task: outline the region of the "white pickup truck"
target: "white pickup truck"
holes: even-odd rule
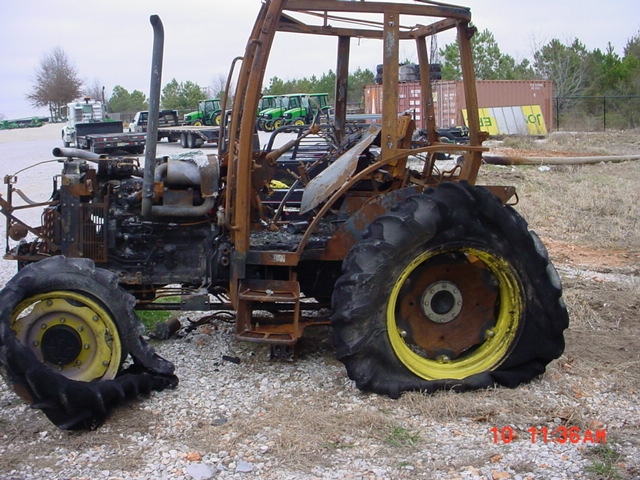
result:
[[[131,154],[144,154],[146,139],[145,134],[125,132],[121,121],[112,121],[107,118],[103,103],[87,98],[67,104],[68,123],[62,129],[62,142],[65,147],[74,147],[97,153],[116,153],[121,151]]]
[[[135,114],[133,121],[129,125],[129,132],[136,133],[143,133],[147,131],[149,111],[140,111]],[[173,127],[180,126],[180,122],[179,120],[177,110],[161,110],[159,113],[159,127]],[[168,142],[174,142],[178,140],[179,136],[172,135],[166,131],[158,130],[158,142],[163,138],[166,138]]]

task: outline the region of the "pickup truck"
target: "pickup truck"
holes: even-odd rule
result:
[[[181,125],[177,110],[170,110],[166,109],[159,112],[159,127],[164,128],[176,127]],[[147,132],[149,112],[147,111],[140,111],[135,114],[133,121],[129,125],[129,132],[134,133],[142,133]],[[162,138],[166,138],[168,142],[174,142],[179,139],[179,135],[173,135],[168,131],[158,130],[158,141],[162,140]]]
[[[144,153],[146,138],[146,134],[134,134],[123,131],[123,123],[120,121],[110,121],[106,122],[79,123],[74,126],[73,131],[66,134],[68,140],[65,140],[65,134],[63,131],[63,142],[65,147],[74,146],[80,149],[88,150],[95,153],[115,153],[119,151],[123,151],[135,155]]]
[[[146,141],[146,135],[142,133],[132,133],[123,131],[123,121],[112,121],[107,118],[104,107],[101,102],[85,98],[84,101],[77,101],[67,105],[68,113],[68,123],[62,128],[62,140],[65,147],[73,146],[80,149],[88,150],[94,153],[113,153],[124,152],[135,155],[144,153]]]

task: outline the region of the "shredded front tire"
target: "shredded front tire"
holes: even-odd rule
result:
[[[113,408],[124,401],[148,394],[152,391],[175,387],[178,382],[173,365],[156,354],[151,346],[142,339],[141,325],[134,312],[135,299],[118,286],[116,277],[113,273],[97,268],[91,260],[55,257],[25,266],[0,292],[0,370],[11,388],[34,408],[41,409],[52,422],[62,429],[91,429],[101,424]],[[129,354],[133,362],[126,368],[121,368]]]

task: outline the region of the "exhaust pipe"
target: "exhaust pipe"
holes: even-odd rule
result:
[[[152,213],[155,161],[156,157],[158,125],[159,123],[159,109],[161,86],[164,39],[164,31],[162,21],[158,15],[151,15],[150,20],[154,35],[151,71],[149,101],[149,114],[146,139],[145,159],[141,211],[143,217],[149,217]]]
[[[93,152],[76,148],[70,148],[54,147],[52,153],[56,157],[80,158],[87,160],[97,160],[101,158],[101,155]]]

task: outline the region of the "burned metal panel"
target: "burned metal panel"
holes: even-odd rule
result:
[[[362,235],[367,226],[376,218],[382,214],[390,211],[392,207],[409,196],[420,192],[422,187],[416,186],[413,186],[405,188],[391,191],[385,194],[380,195],[363,199],[362,197],[348,197],[342,207],[348,210],[351,205],[357,205],[358,207],[355,211],[349,214],[348,218],[338,229],[332,236],[325,247],[322,260],[342,260],[353,245],[362,239]]]
[[[333,193],[341,187],[355,171],[360,154],[373,142],[380,131],[379,126],[371,126],[363,135],[359,142],[341,156],[326,169],[311,180],[304,190],[300,207],[300,212],[304,213],[309,211],[327,199]]]
[[[82,204],[78,231],[78,245],[81,250],[80,255],[86,258],[90,258],[96,262],[105,262],[108,260],[107,251],[107,235],[108,223],[105,221],[108,208],[108,202],[103,203],[90,203]]]

